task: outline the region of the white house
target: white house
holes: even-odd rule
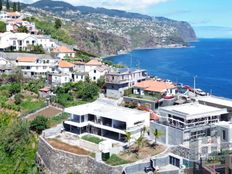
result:
[[[149,127],[150,123],[150,116],[148,112],[141,111],[127,108],[118,106],[115,105],[108,100],[99,99],[95,102],[83,105],[67,108],[63,111],[70,114],[70,119],[63,124],[66,131],[78,134],[80,135],[84,133],[96,134],[100,136],[115,140],[124,142],[126,141],[125,136],[126,131],[130,132],[132,136],[132,139],[139,138],[141,131],[144,127],[144,126]]]
[[[75,55],[76,52],[64,46],[60,46],[55,48],[50,52],[57,58],[62,59],[70,57],[72,58],[76,56]]]
[[[137,83],[133,88],[133,93],[139,95],[143,96],[146,95],[153,95],[157,94],[164,95],[176,95],[177,91],[177,87],[171,83],[162,81],[153,80],[151,79],[152,80],[147,80]]]
[[[37,57],[18,57],[16,60],[16,66],[20,68],[23,73],[23,76],[29,78],[37,78],[35,79],[42,77],[42,78],[46,78],[47,77],[47,73],[52,72],[52,70],[56,65],[56,60],[53,59],[43,58],[38,59]]]
[[[28,33],[33,34],[37,34],[38,32],[38,31],[35,26],[35,24],[27,21],[22,21],[24,20],[16,19],[18,20],[8,21],[6,24],[6,31],[9,32],[18,32],[18,28],[21,27],[26,27],[28,31]]]
[[[51,41],[51,40],[44,37],[33,35],[26,33],[18,33],[6,32],[0,34],[0,50],[22,51],[23,51],[27,50],[28,46],[33,45],[43,45],[41,46],[45,49],[49,49],[55,46],[54,42]]]
[[[64,60],[60,60],[58,63],[58,65],[54,68],[53,69],[52,73],[49,73],[48,80],[50,84],[57,85],[61,85],[66,83],[71,82],[73,81],[72,72],[73,72],[74,64],[71,63]]]
[[[228,113],[227,109],[218,108],[210,106],[204,105],[203,105],[196,102],[192,103],[187,104],[170,106],[159,108],[159,112],[160,118],[158,122],[151,123],[151,127],[157,129],[165,134],[160,141],[165,144],[172,145],[178,145],[183,146],[191,150],[191,154],[193,159],[198,159],[201,157],[205,157],[212,152],[219,151],[220,149],[220,138],[217,132],[217,123],[219,123],[224,114]]]
[[[8,21],[18,19],[22,17],[22,14],[19,12],[9,12],[1,11],[0,16],[0,20],[4,21]]]
[[[1,50],[5,50],[9,49],[13,51],[27,50],[25,49],[30,45],[36,45],[37,43],[37,38],[29,34],[25,33],[17,33],[5,32],[0,34],[0,48]]]

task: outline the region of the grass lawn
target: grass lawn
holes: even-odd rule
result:
[[[61,113],[60,115],[53,117],[49,118],[49,127],[53,127],[63,122],[63,121],[68,119],[69,118],[69,114],[65,113]]]
[[[104,140],[102,139],[101,139],[95,136],[91,135],[86,135],[80,138],[87,141],[97,144],[98,144]]]
[[[38,100],[34,101],[31,99],[27,99],[23,101],[20,105],[23,113],[30,113],[41,108],[45,106],[45,104],[43,100]]]
[[[117,156],[117,155],[114,154],[112,155],[111,156],[106,162],[108,164],[114,166],[126,164],[130,163],[133,161],[124,160]]]

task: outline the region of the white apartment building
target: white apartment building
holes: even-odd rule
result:
[[[70,119],[64,122],[63,124],[66,131],[78,134],[79,135],[86,133],[94,134],[111,139],[119,141],[125,142],[125,132],[127,131],[132,134],[132,138],[136,139],[140,136],[141,130],[144,126],[149,127],[150,123],[150,114],[147,112],[117,106],[108,100],[104,99],[100,99],[95,102],[83,105],[66,108],[63,112],[70,114]]]
[[[36,57],[18,57],[16,60],[16,66],[20,68],[23,73],[23,76],[27,78],[33,78],[37,79],[41,77],[44,78],[48,77],[47,76],[47,73],[52,72],[52,70],[57,63],[57,61],[53,59],[45,58],[40,58],[40,59]]]
[[[27,50],[28,46],[33,45],[42,45],[44,49],[49,49],[53,47],[54,45],[55,47],[54,42],[50,41],[50,39],[44,38],[43,38],[40,36],[33,35],[25,33],[18,33],[6,32],[0,34],[0,50],[4,51],[5,50],[19,51],[23,51]]]
[[[124,90],[134,86],[137,83],[143,81],[148,78],[148,76],[146,70],[129,68],[120,68],[118,69],[114,68],[116,69],[111,69],[106,75],[106,96],[108,97],[115,98],[119,98],[123,96],[124,94]]]
[[[222,117],[228,113],[227,109],[218,108],[210,106],[203,105],[196,102],[194,103],[190,103],[181,105],[177,105],[159,108],[159,112],[160,118],[158,122],[151,123],[151,127],[157,129],[165,134],[162,139],[160,139],[161,142],[170,145],[180,145],[193,150],[191,154],[195,154],[195,158],[204,157],[208,155],[209,153],[220,150],[220,138],[217,133],[217,128],[216,124],[220,122]]]
[[[18,19],[22,17],[22,14],[19,12],[9,12],[1,11],[0,16],[0,20],[4,21],[8,21]]]
[[[9,21],[6,23],[6,31],[9,32],[18,32],[18,28],[21,27],[26,27],[28,31],[28,33],[33,34],[37,34],[38,32],[38,31],[35,26],[35,24],[27,21],[19,20],[21,19],[15,19],[17,20]]]

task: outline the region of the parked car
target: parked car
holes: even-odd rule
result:
[[[206,96],[208,94],[202,90],[198,88],[199,89],[195,89],[195,93],[202,96]]]
[[[192,92],[194,91],[193,88],[189,87],[191,86],[185,85],[184,84],[183,88]]]

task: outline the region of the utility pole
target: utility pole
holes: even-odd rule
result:
[[[194,95],[196,98],[196,91],[195,93],[196,85],[196,81],[197,75],[196,75],[193,77],[194,81]]]

